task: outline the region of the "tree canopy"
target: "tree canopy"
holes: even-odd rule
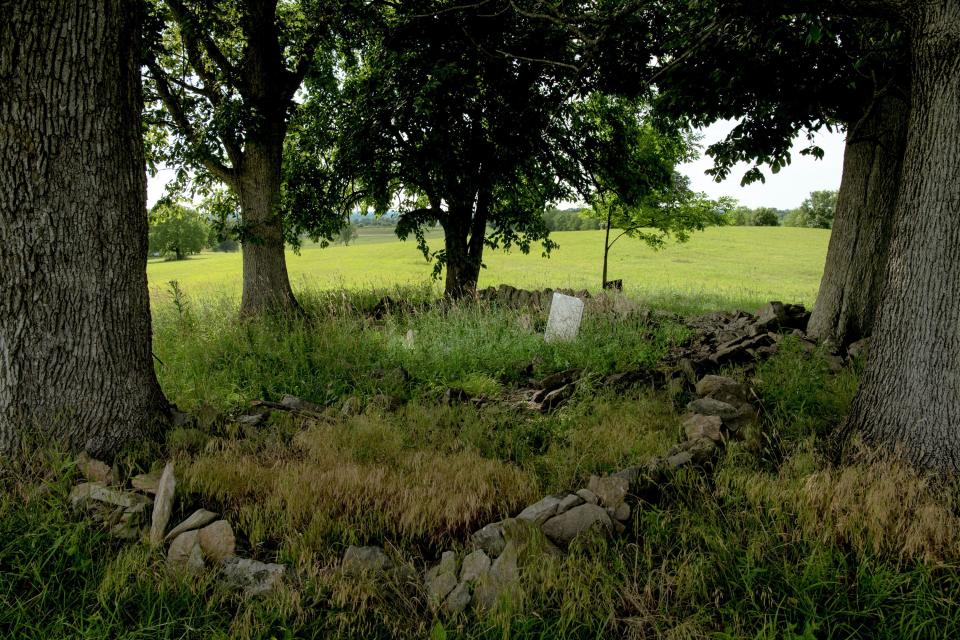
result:
[[[210,226],[196,210],[177,204],[160,203],[150,212],[149,251],[152,255],[172,256],[177,260],[184,260],[188,255],[200,253],[210,240]]]
[[[446,268],[446,294],[457,297],[474,289],[486,247],[518,248],[525,253],[538,241],[547,253],[554,247],[542,215],[547,204],[590,196],[598,188],[615,191],[632,200],[672,180],[672,167],[687,150],[687,140],[675,132],[645,138],[650,144],[630,150],[643,166],[635,167],[615,154],[623,149],[611,143],[617,135],[642,126],[643,113],[633,101],[601,97],[592,93],[575,63],[577,54],[564,27],[513,11],[507,1],[498,9],[460,6],[451,1],[417,0],[385,11],[375,37],[364,47],[359,63],[347,79],[341,121],[337,173],[351,180],[352,196],[348,201],[381,213],[399,209],[397,232],[402,237],[416,237],[426,257],[434,259],[436,275]],[[430,250],[421,231],[434,223],[444,228],[444,248]]]

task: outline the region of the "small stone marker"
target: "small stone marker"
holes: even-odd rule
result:
[[[171,515],[175,493],[176,482],[174,474],[174,467],[172,463],[167,463],[161,476],[154,504],[150,535],[151,546],[159,546],[163,539]]]
[[[582,318],[584,307],[583,301],[578,298],[569,296],[559,293],[554,293],[550,309],[550,313],[544,337],[546,342],[572,340],[577,337]]]

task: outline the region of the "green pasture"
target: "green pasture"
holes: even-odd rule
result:
[[[829,231],[803,228],[729,227],[711,229],[694,235],[686,244],[671,244],[657,252],[638,240],[623,238],[612,248],[610,278],[623,278],[627,294],[668,307],[703,308],[749,307],[773,298],[810,305],[815,301],[829,239]],[[386,228],[364,228],[351,246],[305,245],[298,254],[290,250],[287,261],[294,289],[380,289],[429,282],[432,268],[412,241],[401,242]],[[483,287],[505,283],[524,288],[561,287],[599,289],[603,231],[572,231],[552,234],[560,246],[546,259],[538,246],[527,256],[518,251],[487,251],[479,285]],[[147,268],[152,292],[165,291],[168,282],[175,279],[189,296],[203,296],[213,293],[237,294],[240,288],[241,254],[206,253],[178,263],[152,259]],[[436,248],[442,247],[442,238],[435,231],[429,238]]]

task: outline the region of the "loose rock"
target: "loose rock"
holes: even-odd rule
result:
[[[556,514],[559,515],[569,510],[569,509],[583,504],[585,500],[579,496],[574,494],[570,494],[563,499],[558,506]]]
[[[217,514],[203,509],[199,509],[192,514],[185,520],[175,527],[163,538],[168,541],[187,531],[201,528],[216,520]]]
[[[608,532],[612,531],[613,527],[611,520],[605,509],[596,505],[584,504],[568,511],[545,522],[542,528],[545,535],[552,541],[562,546],[566,546],[579,535],[596,527],[602,527]]]
[[[89,501],[94,501],[129,509],[151,504],[151,499],[135,493],[122,491],[105,486],[103,482],[86,482],[76,486],[72,489],[69,497],[72,507],[80,507]]]
[[[488,572],[492,564],[490,558],[481,550],[476,550],[466,556],[463,560],[460,572],[460,580],[463,582],[472,582]]]
[[[615,508],[624,501],[629,489],[629,481],[625,478],[614,476],[601,477],[595,476],[591,476],[588,486],[589,490],[598,496],[600,503],[604,506]]]
[[[431,609],[435,610],[439,608],[445,600],[447,596],[458,584],[456,576],[451,573],[441,573],[427,579],[425,584],[427,592],[428,599]]]
[[[722,421],[720,417],[713,415],[691,414],[685,418],[683,424],[684,432],[687,438],[691,440],[706,437],[716,442],[720,442],[722,438]]]
[[[156,494],[158,489],[162,472],[156,471],[148,473],[137,475],[131,478],[131,484],[136,490],[151,494]]]
[[[621,521],[625,521],[629,519],[631,513],[631,509],[629,505],[624,502],[619,505],[614,511],[612,515],[615,520]]]
[[[504,527],[502,522],[495,522],[487,525],[472,534],[471,539],[474,545],[485,552],[489,557],[494,558],[498,557],[503,550],[506,543],[504,533]]]
[[[199,530],[198,535],[199,543],[205,556],[216,562],[221,562],[235,553],[235,537],[232,528],[226,520],[219,520]]]
[[[528,521],[538,525],[544,522],[555,515],[560,503],[566,496],[562,494],[558,495],[549,495],[534,504],[529,506],[516,516],[516,520]]]
[[[735,419],[740,416],[740,411],[734,406],[728,403],[719,401],[712,398],[700,398],[689,403],[686,408],[690,413],[708,416],[716,416],[724,420],[730,420]]]
[[[382,548],[375,546],[350,546],[345,552],[342,563],[343,572],[348,575],[360,575],[366,573],[381,573],[393,567],[394,563],[387,555]]]
[[[588,489],[580,489],[575,494],[587,503],[592,504],[598,504],[600,500],[598,496],[592,491]]]
[[[518,560],[518,553],[515,543],[509,542],[500,556],[493,564],[489,572],[478,580],[473,596],[474,606],[481,610],[488,610],[493,608],[501,597],[511,593],[519,579]]]
[[[464,611],[471,601],[471,594],[468,586],[465,582],[461,582],[454,587],[444,601],[441,608],[443,613],[448,616],[454,616]]]
[[[271,591],[281,579],[285,572],[285,567],[278,564],[264,563],[249,559],[233,557],[223,560],[221,575],[226,585],[236,588],[243,589],[245,597],[253,597]]]
[[[849,358],[856,359],[862,356],[866,356],[869,350],[870,342],[870,338],[868,337],[850,344],[847,348],[847,354]]]
[[[103,462],[89,456],[86,452],[82,452],[78,457],[77,462],[77,466],[82,475],[89,481],[100,482],[104,484],[111,484],[115,481],[113,470],[110,466]]]
[[[165,531],[172,511],[175,494],[176,482],[174,474],[174,467],[172,463],[167,463],[161,476],[154,504],[150,535],[150,541],[153,546],[158,546],[163,540]]]
[[[199,537],[197,530],[185,532],[174,538],[168,550],[167,559],[169,565],[175,568],[182,569],[186,569],[193,572],[203,569],[204,565],[201,547],[200,548]]]

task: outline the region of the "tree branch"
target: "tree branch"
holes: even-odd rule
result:
[[[237,71],[234,66],[224,54],[210,35],[203,29],[198,20],[189,10],[181,0],[165,0],[180,27],[189,51],[191,47],[198,50],[198,43],[202,46],[208,57],[221,71],[227,79],[239,89],[239,81]],[[199,75],[205,71],[201,63],[195,69]]]
[[[164,106],[169,113],[174,123],[184,137],[190,141],[199,152],[198,159],[208,171],[229,186],[236,187],[236,181],[233,170],[226,166],[211,154],[204,146],[188,117],[183,106],[172,90],[167,77],[155,59],[148,59],[146,63],[156,84],[157,91]]]

